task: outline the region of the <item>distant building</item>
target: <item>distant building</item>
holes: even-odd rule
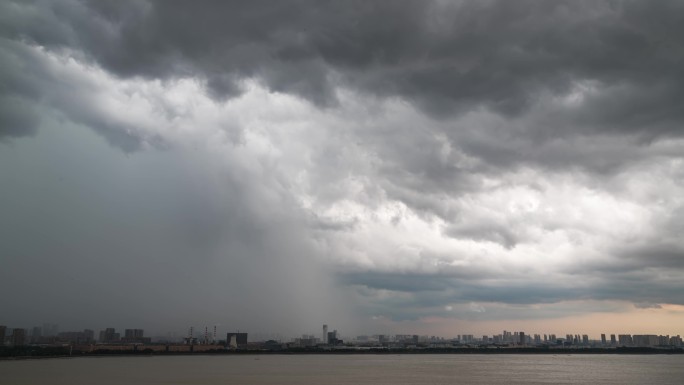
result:
[[[657,335],[633,335],[632,338],[632,342],[635,346],[640,347],[653,347],[658,345],[659,343],[659,339]]]
[[[326,324],[324,324],[322,328],[323,333],[322,340],[323,343],[326,344],[328,343],[327,334],[328,336],[328,325]]]
[[[604,347],[605,346],[607,342],[606,340],[606,336],[605,334],[601,334],[601,343]]]
[[[18,328],[14,328],[16,329],[13,329],[12,340],[12,345],[15,346],[21,346],[26,345],[26,333],[25,329]]]
[[[661,346],[665,346],[670,345],[670,336],[668,335],[662,336],[664,335],[661,335],[657,336],[657,345]]]
[[[4,346],[4,344],[6,336],[6,332],[7,328],[5,325],[0,325],[0,346]]]
[[[144,329],[125,329],[124,336],[121,340],[121,342],[128,343],[142,343],[146,344],[151,342],[151,338],[144,337]]]
[[[302,337],[300,338],[295,339],[293,346],[304,347],[311,347],[315,346],[318,340],[315,336],[311,335],[302,335]]]
[[[232,332],[233,333],[229,332],[230,333],[227,333],[226,341],[227,345],[231,347],[238,348],[247,345],[248,341],[248,333]]]
[[[620,346],[633,346],[633,340],[631,335],[618,335],[618,341]]]
[[[616,346],[617,343],[615,334],[611,334],[610,336],[611,346]]]
[[[40,343],[40,342],[42,335],[42,331],[41,327],[37,326],[32,328],[31,339],[31,343]]]
[[[116,332],[114,328],[108,328],[100,332],[99,337],[99,342],[102,343],[115,343],[120,341],[120,334]]]
[[[143,338],[144,333],[144,329],[125,329],[125,338],[130,339],[139,338]]]
[[[504,330],[503,333],[503,342],[506,343],[512,343],[514,342],[512,333],[508,331]]]
[[[526,344],[525,333],[521,331],[521,332],[518,333],[519,339],[518,343],[521,345],[525,345]]]
[[[327,336],[327,340],[329,345],[338,345],[342,343],[343,341],[338,339],[337,336],[337,330],[332,330],[334,331],[328,332]]]
[[[86,329],[83,331],[61,332],[57,334],[57,339],[62,342],[66,342],[74,344],[89,344],[94,342],[94,331],[92,330]]]
[[[542,343],[542,338],[540,334],[534,334],[534,344],[539,345]],[[544,342],[546,342],[546,335],[544,335]]]

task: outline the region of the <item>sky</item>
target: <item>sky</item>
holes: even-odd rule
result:
[[[677,1],[197,1],[6,1],[0,3],[0,322],[18,328],[57,322],[62,330],[142,327],[153,334],[208,327],[284,335],[319,334],[323,323],[347,337],[363,334],[489,335],[512,329],[533,333],[585,333],[684,334],[684,3]]]

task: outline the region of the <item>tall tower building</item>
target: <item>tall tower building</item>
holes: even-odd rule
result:
[[[322,343],[327,344],[328,344],[328,325],[326,324],[324,324],[322,330],[323,330]]]
[[[337,336],[337,330],[332,330],[334,331],[328,332],[327,337],[327,342],[328,344],[337,345],[338,341]]]

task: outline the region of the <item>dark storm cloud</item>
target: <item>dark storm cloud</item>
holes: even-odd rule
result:
[[[503,279],[499,282],[483,285],[482,280],[488,275],[484,274],[425,274],[409,272],[403,273],[366,271],[341,274],[346,284],[362,286],[377,290],[386,290],[414,294],[410,301],[428,306],[442,306],[449,303],[459,303],[475,301],[525,304],[544,303],[549,303],[572,299],[581,298],[583,293],[590,292],[589,288],[582,289],[560,285],[553,286],[540,283],[520,282]]]
[[[134,125],[115,118],[103,119],[101,108],[93,101],[92,85],[81,82],[73,73],[57,73],[52,64],[41,55],[39,50],[33,49],[19,42],[0,38],[0,51],[4,60],[0,69],[0,83],[2,90],[0,97],[0,136],[15,137],[35,134],[41,119],[41,115],[47,111],[54,112],[53,118],[65,117],[71,121],[88,126],[107,139],[110,143],[127,152],[138,150],[145,139],[161,145],[160,138],[145,138],[140,136]]]
[[[0,53],[2,57],[2,64],[0,64],[0,139],[5,136],[13,137],[34,134],[40,121],[35,106],[35,99],[40,97],[40,81],[34,77],[34,73],[40,65],[34,61],[32,57],[15,42],[0,38]]]
[[[468,318],[468,310],[449,315],[448,312],[434,311],[452,303],[455,306],[472,303],[481,304],[503,304],[527,306],[537,304],[552,304],[579,300],[620,301],[633,302],[636,308],[660,308],[659,303],[683,304],[684,284],[676,278],[680,273],[673,273],[673,280],[663,280],[662,274],[652,270],[644,274],[627,273],[619,274],[603,274],[599,277],[593,277],[588,273],[551,279],[535,276],[533,282],[529,282],[532,277],[515,279],[500,277],[494,282],[485,283],[482,275],[451,274],[426,274],[409,272],[401,273],[370,271],[344,273],[341,279],[346,284],[353,285],[360,294],[369,299],[367,314],[382,314],[397,320],[417,319],[428,314],[437,313],[444,316],[452,316]],[[390,299],[375,299],[375,291],[389,291],[395,293]],[[510,313],[489,315],[492,319],[511,317]],[[514,314],[516,318],[528,318],[522,314]],[[562,309],[557,311],[556,316],[563,313]],[[663,290],[665,284],[668,290]]]
[[[55,48],[67,47],[83,51],[107,69],[119,75],[158,78],[201,75],[217,98],[240,94],[240,79],[255,76],[274,90],[300,95],[322,106],[334,102],[334,87],[342,85],[382,96],[398,96],[410,101],[434,116],[448,116],[483,107],[508,116],[520,115],[546,95],[568,94],[578,82],[592,82],[600,91],[586,99],[586,106],[562,118],[557,135],[584,134],[595,132],[632,132],[649,139],[665,135],[680,135],[683,113],[678,104],[684,90],[684,47],[679,37],[684,35],[684,6],[679,2],[517,2],[500,1],[443,3],[420,1],[378,2],[318,2],[300,1],[286,2],[240,1],[192,3],[175,1],[127,2],[7,3],[3,35],[24,39]],[[554,132],[554,127],[545,127],[544,132]]]
[[[616,246],[609,252],[614,257],[608,260],[587,262],[568,270],[573,274],[585,274],[601,276],[607,279],[649,281],[663,285],[669,285],[677,282],[684,269],[684,248],[680,243],[672,241],[644,240],[637,244]]]

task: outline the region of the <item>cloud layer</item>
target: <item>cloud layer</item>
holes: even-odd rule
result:
[[[290,324],[301,314],[315,324],[347,313],[349,328],[378,320],[551,318],[603,311],[623,313],[628,302],[641,309],[657,309],[660,304],[682,304],[684,289],[683,195],[684,116],[678,102],[684,97],[684,11],[680,2],[451,2],[429,1],[375,2],[208,2],[199,6],[176,1],[64,2],[6,2],[0,5],[0,85],[0,138],[5,172],[16,182],[2,208],[8,209],[23,201],[27,211],[12,211],[15,218],[38,218],[37,225],[4,222],[6,264],[25,274],[29,256],[38,262],[53,258],[90,275],[106,260],[129,261],[120,255],[134,255],[146,270],[166,260],[169,275],[197,268],[210,284],[206,290],[194,274],[174,296],[217,299],[210,289],[246,294],[227,305],[245,314],[234,322],[266,317],[277,304],[292,303]],[[68,169],[75,182],[66,191],[51,182],[27,183],[58,171],[32,166],[26,154],[40,154],[51,140],[57,146],[42,158]],[[101,215],[46,211],[85,191],[92,191],[92,207],[113,206]],[[79,163],[60,160],[60,150],[102,146],[81,128],[88,127],[115,150],[82,153]],[[75,243],[56,251],[54,241],[29,241],[34,230],[58,238],[51,223],[70,219],[62,230]],[[134,230],[95,225],[89,242],[77,243],[79,231],[112,216],[124,222],[147,223]],[[90,160],[114,175],[104,178],[128,193],[114,200],[93,169],[80,163]],[[94,257],[91,248],[103,249],[113,236],[132,247]],[[90,282],[94,295],[112,299],[104,282]],[[170,172],[165,162],[182,171],[158,187],[157,177]],[[161,293],[147,298],[169,312],[173,307]],[[135,281],[144,279],[131,271],[118,272]],[[122,166],[133,159],[139,171]]]

